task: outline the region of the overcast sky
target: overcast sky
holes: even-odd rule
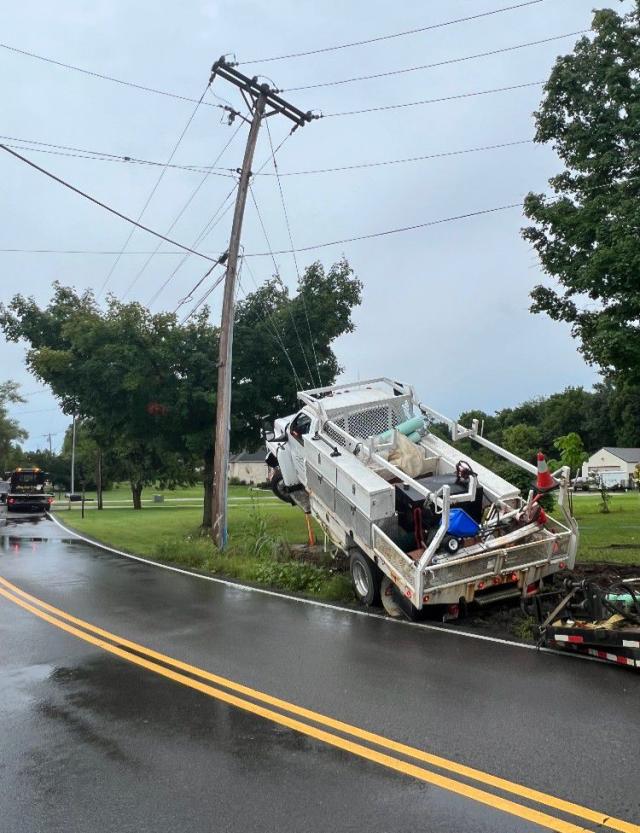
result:
[[[385,374],[413,383],[425,402],[453,416],[472,406],[491,411],[574,385],[591,386],[598,377],[581,359],[566,327],[528,312],[530,289],[543,278],[532,250],[519,234],[524,218],[518,208],[299,254],[301,268],[319,257],[327,267],[344,254],[365,286],[363,304],[355,313],[356,331],[335,344],[347,380]],[[294,133],[277,156],[281,173],[414,157],[531,139],[540,86],[356,115],[327,117],[333,113],[443,97],[545,80],[557,55],[570,51],[577,35],[500,54],[373,80],[295,91],[290,88],[444,61],[590,28],[594,0],[545,0],[525,7],[411,35],[304,57],[241,65],[248,74],[265,73],[294,105],[326,115]],[[2,41],[8,45],[101,73],[198,99],[205,87],[212,61],[225,52],[247,61],[341,44],[422,27],[515,4],[518,0],[451,0],[443,2],[232,0],[172,3],[114,0],[47,2],[23,0],[3,9]],[[282,177],[296,248],[518,203],[529,190],[542,191],[560,164],[551,149],[527,143],[503,148],[357,170]],[[192,103],[137,90],[0,49],[0,68],[4,90],[0,133],[6,136],[165,162],[194,109]],[[0,159],[2,225],[0,249],[82,250],[82,254],[0,252],[2,302],[19,291],[47,303],[54,279],[81,289],[102,287],[131,227],[4,154]],[[29,151],[20,152],[128,215],[138,215],[158,178],[161,168]],[[29,403],[11,409],[30,434],[27,448],[44,447],[48,431],[58,448],[68,422],[51,397],[25,370],[23,347],[1,343],[1,378],[20,381]],[[216,107],[200,106],[172,162],[210,166],[234,132]],[[165,233],[204,176],[200,173],[168,169],[142,218],[146,224]],[[211,175],[204,182],[170,235],[190,246],[234,184],[232,179]],[[262,175],[255,180],[255,194],[274,250],[290,248],[275,178]],[[137,230],[106,287],[121,298],[157,245],[157,239]],[[147,303],[183,257],[165,243],[126,296]],[[208,267],[205,261],[191,256],[155,301],[153,310],[172,309]],[[252,202],[248,201],[243,240],[246,253],[265,251],[265,242]],[[229,211],[199,247],[216,254],[226,249],[231,216]],[[246,128],[242,128],[217,164],[234,169],[241,163]],[[296,277],[291,255],[276,258],[285,282],[293,289]],[[250,260],[258,283],[273,274],[270,257]],[[274,143],[279,143],[292,126],[283,117],[269,119]],[[238,92],[219,78],[212,89],[241,108]],[[254,171],[269,157],[268,135],[261,131]],[[211,295],[212,316],[219,318],[221,292]],[[245,269],[243,288],[254,287]],[[595,5],[630,6],[614,1]]]

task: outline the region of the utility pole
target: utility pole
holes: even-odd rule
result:
[[[75,458],[76,436],[76,417],[74,413],[73,417],[72,432],[72,444],[71,467],[71,484],[70,493],[74,495],[75,489]]]
[[[232,371],[232,351],[238,257],[243,219],[255,148],[262,119],[280,113],[294,122],[297,127],[302,126],[314,117],[310,112],[306,113],[294,107],[283,99],[267,83],[258,83],[257,77],[249,78],[236,69],[222,57],[212,65],[211,83],[217,75],[239,88],[252,116],[239,182],[230,238],[226,268],[219,349],[216,420],[212,504],[212,536],[219,549],[223,549],[227,541],[227,487],[230,444],[231,389]]]
[[[48,437],[48,440],[50,455],[52,455],[52,435],[50,432],[49,434],[44,436]]]

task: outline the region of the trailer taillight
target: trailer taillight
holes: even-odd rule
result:
[[[526,593],[527,595],[531,595],[537,593],[539,590],[539,582],[535,582],[530,584],[529,584],[526,589]]]
[[[515,572],[513,572],[510,577],[510,580],[513,582],[517,582],[518,580],[518,574]]]
[[[565,569],[567,565],[566,566],[566,562],[562,561],[560,562],[559,563],[559,568],[561,569]]]
[[[15,499],[13,498],[9,498],[8,501],[9,504],[13,504],[15,503]]]
[[[477,588],[478,590],[482,590],[485,586],[485,582],[481,580],[477,584]]]
[[[492,581],[493,581],[493,584],[496,585],[501,584],[502,580],[503,579],[499,576],[495,576]]]
[[[429,602],[430,598],[429,594],[427,594],[423,596],[423,603],[426,604]]]

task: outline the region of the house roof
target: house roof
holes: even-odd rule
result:
[[[260,450],[256,452],[250,452],[244,451],[230,456],[230,463],[238,463],[242,462],[249,463],[257,463],[255,462],[264,463],[265,461],[265,450]]]
[[[640,462],[640,448],[605,447],[604,450],[610,453],[628,463],[635,463]]]

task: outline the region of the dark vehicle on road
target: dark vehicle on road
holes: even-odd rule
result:
[[[6,496],[7,512],[31,512],[46,513],[54,499],[52,485],[47,473],[38,468],[18,468],[7,475],[9,482],[9,488]]]

